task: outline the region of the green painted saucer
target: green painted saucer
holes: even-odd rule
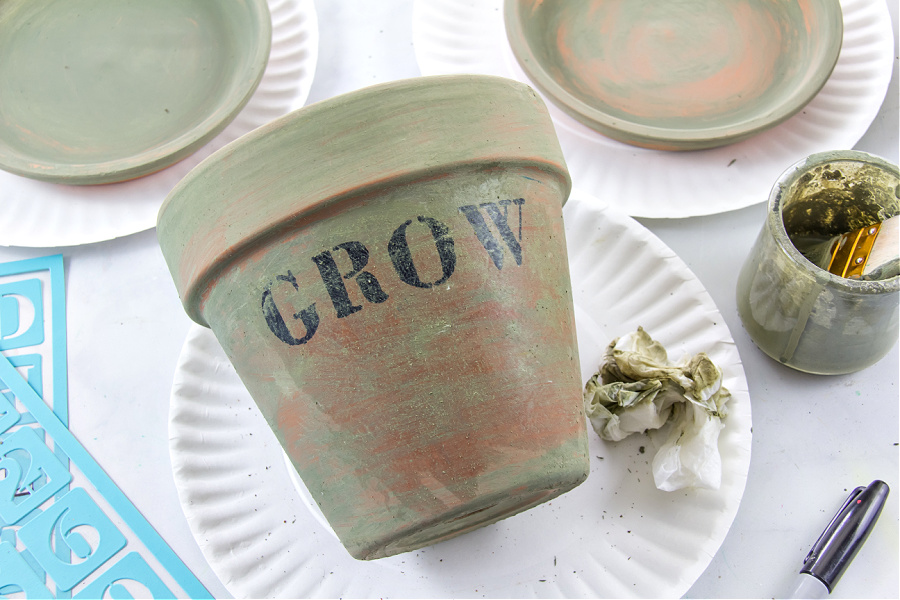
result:
[[[266,0],[2,0],[0,8],[0,169],[31,178],[66,184],[98,184],[128,180],[162,169],[193,153],[228,125],[251,97],[264,73],[271,43],[271,21]]]
[[[586,125],[614,139],[639,146],[671,150],[685,150],[715,147],[739,141],[772,127],[800,111],[821,89],[833,70],[842,45],[843,25],[839,0],[785,0],[760,2],[744,0],[585,0],[565,2],[534,0],[506,0],[504,12],[507,33],[514,55],[530,80],[558,107]]]

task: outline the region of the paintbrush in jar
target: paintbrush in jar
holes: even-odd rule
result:
[[[818,266],[838,276],[851,279],[880,280],[900,275],[900,216],[894,216],[882,222],[869,225],[834,237],[823,243],[814,251],[809,251],[806,256]]]

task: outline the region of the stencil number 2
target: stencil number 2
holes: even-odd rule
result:
[[[0,442],[0,519],[9,524],[14,524],[48,500],[71,481],[71,474],[32,429],[27,427],[20,429]]]

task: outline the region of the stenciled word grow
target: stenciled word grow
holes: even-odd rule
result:
[[[378,304],[385,302],[389,297],[375,276],[366,270],[370,257],[369,249],[360,241],[348,241],[315,255],[311,259],[318,271],[338,318],[345,318],[361,310],[364,305],[352,303],[345,281],[354,280],[366,302]],[[517,265],[522,265],[522,209],[525,199],[513,199],[458,207],[497,269],[502,270],[504,263],[504,246],[510,251]],[[443,222],[429,216],[417,216],[416,220],[430,229],[441,268],[441,276],[434,281],[423,281],[416,266],[407,238],[407,228],[414,223],[412,219],[405,221],[394,230],[387,244],[388,254],[394,270],[400,281],[414,288],[429,289],[447,283],[456,269],[457,257],[454,240],[449,227]],[[276,304],[273,288],[286,282],[299,294],[301,285],[290,270],[277,276],[262,291],[261,304],[262,313],[271,332],[284,343],[294,346],[309,343],[320,326],[320,317],[315,302],[288,317],[293,321],[299,320],[305,328],[305,334],[297,338],[292,332],[284,315]],[[335,259],[335,253],[345,253],[351,263],[351,271],[342,274]],[[510,205],[518,207],[518,238],[510,226],[508,218]],[[499,241],[485,219],[484,214],[489,217],[499,235]]]

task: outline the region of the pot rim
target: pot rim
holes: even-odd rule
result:
[[[207,325],[202,315],[202,299],[209,284],[220,272],[259,242],[313,217],[320,209],[395,185],[408,184],[449,173],[462,168],[487,168],[504,165],[539,168],[560,183],[563,204],[571,188],[571,181],[553,124],[542,100],[531,87],[510,79],[483,75],[441,75],[393,81],[339,95],[291,112],[235,140],[205,159],[177,184],[164,201],[157,216],[157,237],[186,312],[196,323]],[[278,192],[265,192],[276,185]]]

